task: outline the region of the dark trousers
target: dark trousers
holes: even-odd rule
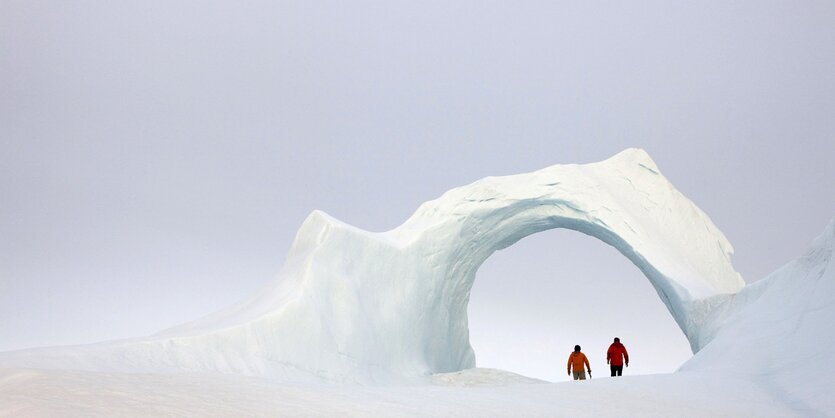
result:
[[[618,376],[622,376],[623,365],[616,366],[614,365],[610,365],[611,372],[611,376],[613,377]]]

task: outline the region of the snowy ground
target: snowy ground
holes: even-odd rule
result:
[[[627,376],[616,379],[602,376],[585,382],[541,383],[493,370],[478,370],[443,376],[438,380],[453,386],[432,385],[388,387],[370,387],[318,384],[284,383],[257,378],[234,376],[139,374],[69,371],[0,369],[0,416],[50,417],[55,416],[109,417],[116,416],[310,416],[335,417],[358,416],[433,416],[456,417],[488,416],[611,417],[637,416],[654,417],[752,417],[825,416],[821,411],[805,410],[779,402],[768,389],[736,376],[687,372],[665,375]]]

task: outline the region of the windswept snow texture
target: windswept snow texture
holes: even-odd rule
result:
[[[643,271],[697,352],[714,333],[706,322],[711,313],[744,287],[744,281],[731,265],[732,246],[704,213],[673,187],[643,150],[629,149],[603,162],[581,165],[558,165],[527,174],[486,178],[451,191],[423,205],[402,226],[384,233],[372,233],[350,226],[316,210],[303,222],[283,268],[273,282],[256,297],[224,311],[146,338],[83,346],[19,352],[0,357],[0,366],[68,368],[102,371],[207,371],[281,378],[309,374],[332,381],[371,383],[423,381],[431,374],[458,371],[476,366],[468,335],[467,304],[477,269],[493,252],[509,246],[528,235],[552,228],[568,228],[594,236],[616,248]]]

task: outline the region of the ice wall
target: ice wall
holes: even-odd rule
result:
[[[0,365],[7,364],[118,370],[179,370],[210,371],[280,377],[302,371],[331,380],[380,383],[410,381],[434,373],[456,371],[474,366],[474,355],[469,343],[466,307],[476,271],[491,254],[531,234],[554,228],[569,228],[596,237],[613,246],[643,271],[696,351],[710,338],[702,334],[709,316],[745,285],[731,264],[732,246],[706,215],[671,185],[644,151],[632,148],[602,162],[582,165],[558,165],[527,174],[486,178],[451,191],[423,205],[400,227],[384,233],[369,233],[314,210],[300,228],[285,264],[275,280],[253,299],[218,313],[147,338],[0,356]]]
[[[782,398],[805,416],[831,416],[835,410],[835,399],[831,396],[835,383],[828,370],[835,346],[835,259],[835,220],[833,220],[804,254],[762,279],[747,286],[726,304],[713,312],[703,331],[706,346],[681,368],[683,372],[698,371],[752,377],[776,396]]]

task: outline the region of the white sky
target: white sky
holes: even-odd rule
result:
[[[835,214],[835,3],[830,1],[674,3],[668,2],[326,2],[3,1],[0,5],[0,350],[143,335],[204,315],[258,291],[278,270],[302,219],[315,208],[362,228],[379,232],[399,225],[422,202],[487,175],[516,174],[555,164],[599,161],[631,146],[645,148],[670,180],[710,216],[736,247],[735,266],[750,283],[799,255]],[[548,231],[494,255],[479,272],[470,307],[473,342],[481,365],[502,367],[536,376],[558,378],[573,344],[601,352],[617,332],[635,357],[633,373],[671,371],[687,357],[686,343],[646,280],[616,251],[573,231]]]

